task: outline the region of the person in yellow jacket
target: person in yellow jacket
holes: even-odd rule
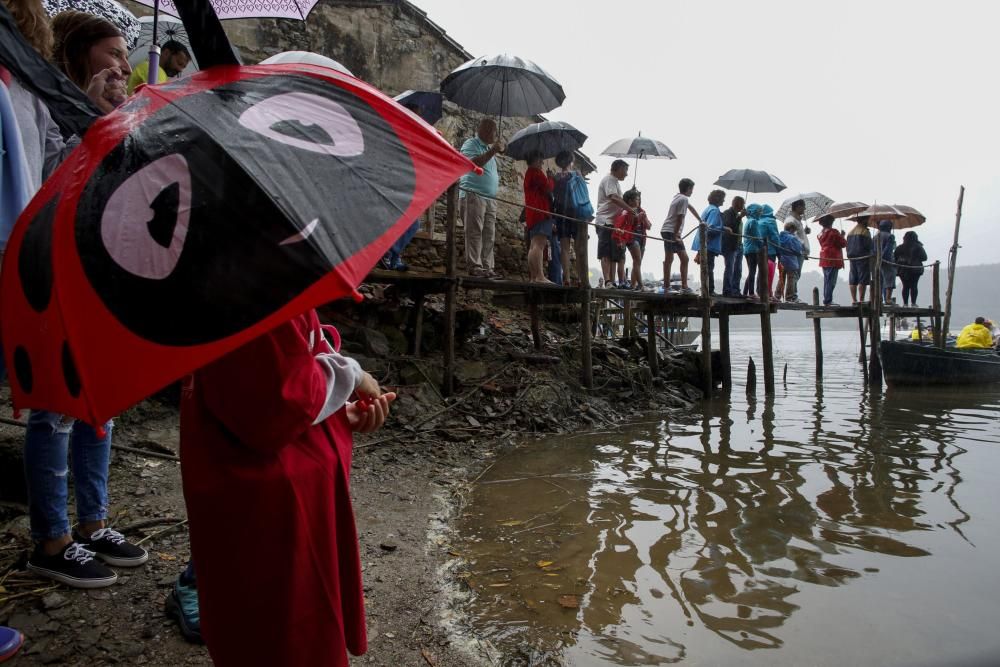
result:
[[[157,83],[161,84],[178,75],[188,66],[191,58],[187,47],[179,41],[170,40],[162,44],[157,79]],[[127,91],[130,96],[137,86],[143,83],[148,83],[149,63],[148,59],[136,65],[133,69],[127,84]]]
[[[989,349],[993,347],[993,338],[991,330],[985,325],[986,321],[984,317],[977,317],[974,323],[968,325],[962,329],[957,339],[956,346],[959,349]]]

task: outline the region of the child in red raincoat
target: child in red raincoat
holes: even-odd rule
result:
[[[353,431],[371,431],[382,425],[395,394],[379,395],[378,385],[356,362],[337,353],[339,335],[329,327],[335,343],[330,346],[314,310],[293,319],[191,375],[183,390],[181,421],[181,466],[190,526],[192,557],[197,574],[202,634],[215,665],[348,665],[347,651],[360,656],[367,648],[358,544],[349,492]],[[371,405],[348,401],[355,393],[371,399]]]

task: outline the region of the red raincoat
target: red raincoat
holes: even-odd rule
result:
[[[327,380],[314,354],[331,351],[322,337],[316,312],[310,310],[193,374],[184,387],[181,420],[181,464],[199,594],[202,632],[213,661],[220,666],[274,665],[347,666],[347,651],[361,655],[367,647],[358,543],[349,493],[352,439],[344,408],[316,426],[311,425],[325,403]]]

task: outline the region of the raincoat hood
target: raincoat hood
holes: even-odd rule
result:
[[[879,222],[878,227],[881,232],[891,233],[892,229],[892,222],[889,220],[883,220]]]
[[[755,219],[760,217],[763,209],[759,204],[754,203],[747,206],[746,210],[748,216]]]
[[[774,213],[774,209],[769,205],[764,204],[762,208],[762,217],[773,217]]]

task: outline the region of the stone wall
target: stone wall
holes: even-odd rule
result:
[[[255,63],[279,52],[297,50],[319,53],[342,63],[357,76],[393,96],[406,90],[437,90],[442,79],[451,71],[474,56],[448,37],[444,30],[429,20],[421,10],[406,0],[319,0],[306,22],[276,19],[232,20],[224,23],[227,33],[246,63]],[[497,270],[510,277],[526,277],[526,254],[519,206],[499,204],[496,252]],[[443,197],[432,212],[435,219],[433,235],[427,228],[415,238],[406,254],[406,260],[417,268],[444,271],[445,202]],[[436,126],[455,147],[474,134],[481,115],[446,102],[444,116]],[[501,181],[498,197],[513,202],[523,202],[522,181],[526,164],[501,157],[498,161]],[[515,132],[540,118],[510,118],[503,121],[502,136],[506,140]],[[149,14],[150,8],[125,0],[125,4],[138,15]],[[464,265],[464,237],[459,229],[459,267]],[[587,163],[582,170],[586,173],[590,167]]]

